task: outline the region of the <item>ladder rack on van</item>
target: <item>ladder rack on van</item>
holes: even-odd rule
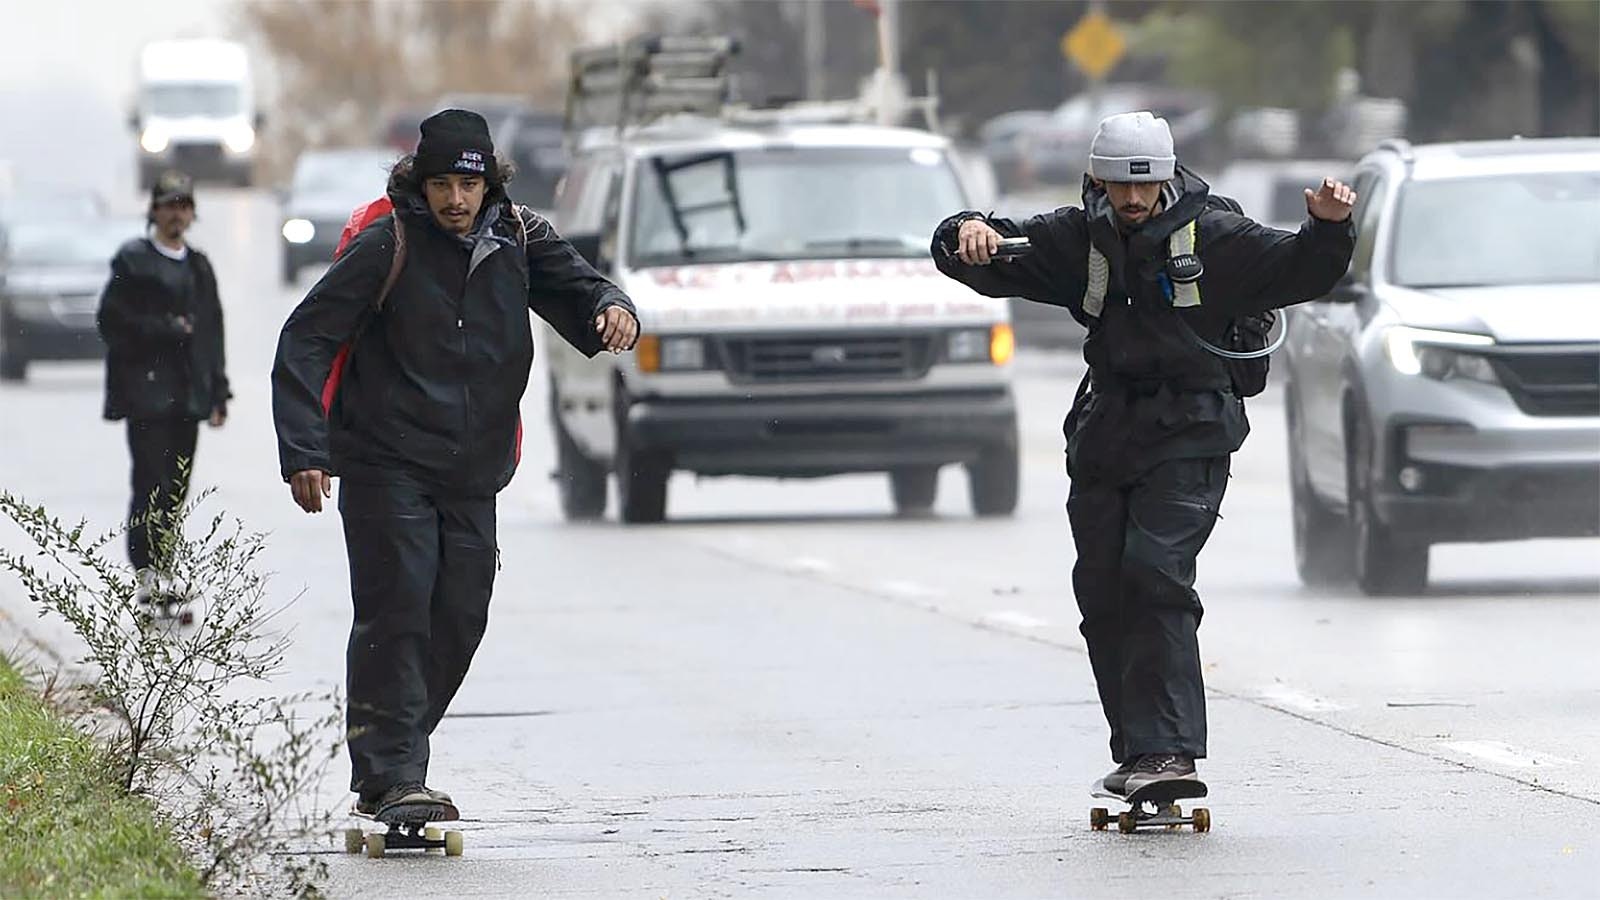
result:
[[[718,117],[731,98],[731,75],[727,62],[738,52],[738,43],[730,37],[649,36],[603,47],[582,49],[572,53],[565,122],[569,135],[602,126],[614,126],[620,132],[675,113]]]

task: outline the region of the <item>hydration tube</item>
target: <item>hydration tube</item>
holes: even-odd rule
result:
[[[1288,317],[1280,313],[1278,317],[1281,322],[1280,334],[1271,344],[1259,350],[1251,351],[1236,351],[1217,347],[1201,337],[1179,315],[1178,320],[1194,341],[1204,349],[1220,357],[1236,360],[1250,360],[1265,357],[1281,348],[1286,340],[1289,328]]]

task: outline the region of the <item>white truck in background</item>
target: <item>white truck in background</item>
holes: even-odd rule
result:
[[[212,39],[152,41],[142,49],[139,60],[135,107],[129,122],[136,135],[138,176],[141,189],[147,189],[163,171],[177,168],[197,180],[248,186],[252,183],[259,129],[262,125],[248,54],[241,43]]]

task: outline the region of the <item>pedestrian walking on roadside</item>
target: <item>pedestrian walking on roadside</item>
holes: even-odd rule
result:
[[[640,332],[633,305],[623,292],[596,272],[543,218],[507,200],[510,169],[496,157],[486,121],[476,112],[451,109],[424,120],[417,151],[394,165],[387,192],[395,211],[364,228],[289,317],[281,333],[271,380],[281,468],[295,502],[308,513],[319,513],[337,475],[355,616],[347,650],[348,743],[357,811],[391,823],[458,819],[459,813],[449,794],[428,788],[431,737],[460,685],[485,630],[498,557],[495,496],[511,480],[519,455],[519,409],[534,354],[530,307],[584,354],[632,350]],[[329,383],[340,359],[337,388]]]
[[[147,235],[125,242],[111,261],[111,276],[101,296],[97,319],[99,332],[107,347],[104,415],[107,420],[125,420],[132,465],[132,497],[128,516],[127,551],[138,573],[137,600],[147,602],[170,572],[169,539],[177,511],[185,501],[196,452],[199,422],[220,428],[226,420],[231,395],[225,369],[223,316],[215,273],[206,255],[187,243],[186,234],[196,218],[193,185],[189,176],[172,170],[159,176],[151,189]]]
[[[1203,609],[1194,586],[1197,556],[1213,530],[1229,476],[1230,458],[1249,433],[1243,400],[1264,385],[1265,361],[1242,363],[1219,354],[1242,321],[1326,294],[1348,267],[1354,241],[1351,213],[1356,193],[1331,177],[1305,193],[1309,216],[1296,234],[1265,227],[1247,218],[1176,160],[1168,123],[1145,111],[1107,117],[1093,139],[1080,207],[1066,207],[1018,222],[970,211],[953,215],[937,228],[931,248],[940,271],[989,297],[1017,296],[1066,308],[1088,330],[1083,352],[1089,371],[1064,424],[1070,482],[1067,511],[1077,553],[1072,580],[1116,768],[1103,779],[1106,788],[1124,796],[1161,781],[1199,781],[1194,761],[1207,754],[1206,710],[1197,632]],[[1027,238],[1032,252],[1014,259],[996,259],[1003,238]]]

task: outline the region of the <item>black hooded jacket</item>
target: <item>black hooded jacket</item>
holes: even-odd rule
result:
[[[1198,345],[1190,331],[1217,345],[1232,317],[1288,306],[1326,294],[1347,269],[1354,242],[1353,224],[1308,219],[1296,234],[1266,227],[1238,214],[1208,205],[1209,187],[1195,174],[1180,166],[1160,212],[1132,230],[1119,229],[1106,194],[1085,180],[1084,208],[1066,207],[1019,222],[983,216],[1002,236],[1028,236],[1034,252],[1017,260],[970,267],[954,256],[960,222],[982,214],[968,211],[948,218],[936,229],[931,250],[939,270],[986,296],[1022,298],[1064,307],[1089,331],[1083,349],[1093,389],[1076,404],[1066,423],[1069,461],[1075,474],[1132,475],[1166,459],[1222,455],[1238,450],[1249,431],[1242,400],[1233,395],[1223,360]],[[1199,307],[1175,309],[1158,278],[1166,269],[1169,236],[1192,221],[1197,223],[1196,251],[1203,265]],[[1089,316],[1083,308],[1090,240],[1109,261],[1110,278],[1101,315]]]
[[[530,307],[580,351],[591,357],[603,349],[592,321],[611,305],[634,309],[626,294],[595,271],[544,219],[526,212],[527,238],[523,246],[517,212],[501,196],[488,199],[472,234],[463,238],[439,228],[421,196],[391,190],[396,216],[382,218],[362,230],[291,315],[282,329],[273,372],[273,406],[283,478],[310,468],[365,481],[413,480],[454,496],[490,496],[510,482],[520,449],[519,403],[528,382],[534,351]],[[331,410],[325,417],[320,397],[340,346],[355,341]],[[396,222],[406,229],[406,253],[400,275],[379,309],[375,304],[393,259]]]
[[[127,241],[112,258],[110,278],[102,293],[97,318],[98,331],[108,348],[104,411],[106,419],[208,419],[215,410],[224,409],[231,395],[225,369],[223,317],[215,274],[206,255],[191,247],[183,261],[166,258],[146,237]],[[188,320],[192,330],[184,330],[179,318]]]

